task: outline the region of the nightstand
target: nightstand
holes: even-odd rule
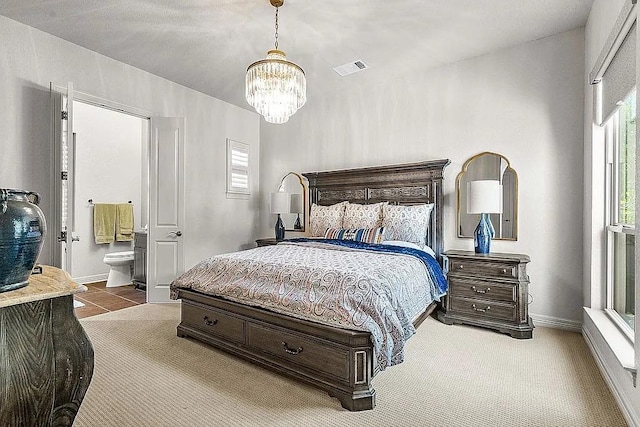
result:
[[[258,239],[257,238],[256,243],[258,247],[264,246],[275,245],[279,242],[274,238],[264,238],[262,239]]]
[[[438,319],[447,324],[466,324],[494,329],[520,339],[531,338],[534,326],[528,314],[528,292],[529,278],[526,272],[526,267],[530,260],[528,255],[499,253],[479,254],[469,251],[450,250],[444,253],[444,264],[449,286],[442,310],[438,312]]]

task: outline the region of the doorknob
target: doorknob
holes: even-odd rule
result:
[[[182,232],[180,231],[176,231],[178,232],[169,232],[169,235],[173,235],[177,237],[178,237],[182,236]]]

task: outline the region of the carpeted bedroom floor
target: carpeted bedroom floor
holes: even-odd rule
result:
[[[379,374],[374,380],[377,403],[375,410],[353,413],[344,410],[336,399],[315,388],[299,384],[189,339],[177,338],[175,328],[179,322],[179,304],[146,304],[80,320],[95,349],[95,369],[92,381],[76,419],[74,426],[261,426],[511,426],[626,426],[625,421],[580,334],[545,328],[535,328],[533,340],[518,340],[490,331],[472,327],[445,325],[432,318],[427,319],[408,343],[406,361]]]

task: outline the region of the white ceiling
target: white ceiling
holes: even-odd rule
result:
[[[306,71],[309,89],[316,83],[320,88],[336,79],[357,79],[368,73],[367,79],[382,79],[417,68],[431,68],[573,29],[585,25],[593,0],[286,0],[280,11],[279,47],[286,52],[289,60],[298,63]],[[248,65],[264,56],[274,43],[274,8],[264,0],[1,0],[0,14],[92,50],[242,107],[250,108],[244,99],[244,76]],[[358,59],[367,63],[372,69],[340,78],[331,68]]]

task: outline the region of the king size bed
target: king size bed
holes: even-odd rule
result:
[[[326,230],[325,239],[291,239],[278,244],[209,258],[190,269],[171,284],[172,297],[182,299],[181,323],[177,327],[177,335],[199,340],[264,367],[321,388],[340,400],[343,407],[351,411],[372,409],[376,404],[372,379],[380,371],[404,360],[404,344],[424,319],[431,313],[446,290],[446,284],[438,263],[443,249],[443,171],[449,160],[438,160],[418,163],[303,174],[308,179],[310,204],[316,211],[344,205],[358,208],[378,206],[390,217],[396,208],[429,208],[423,247],[413,247],[393,241],[382,241],[383,227],[378,228],[375,242],[355,242],[341,230]],[[373,236],[373,229],[367,229],[367,236]]]

